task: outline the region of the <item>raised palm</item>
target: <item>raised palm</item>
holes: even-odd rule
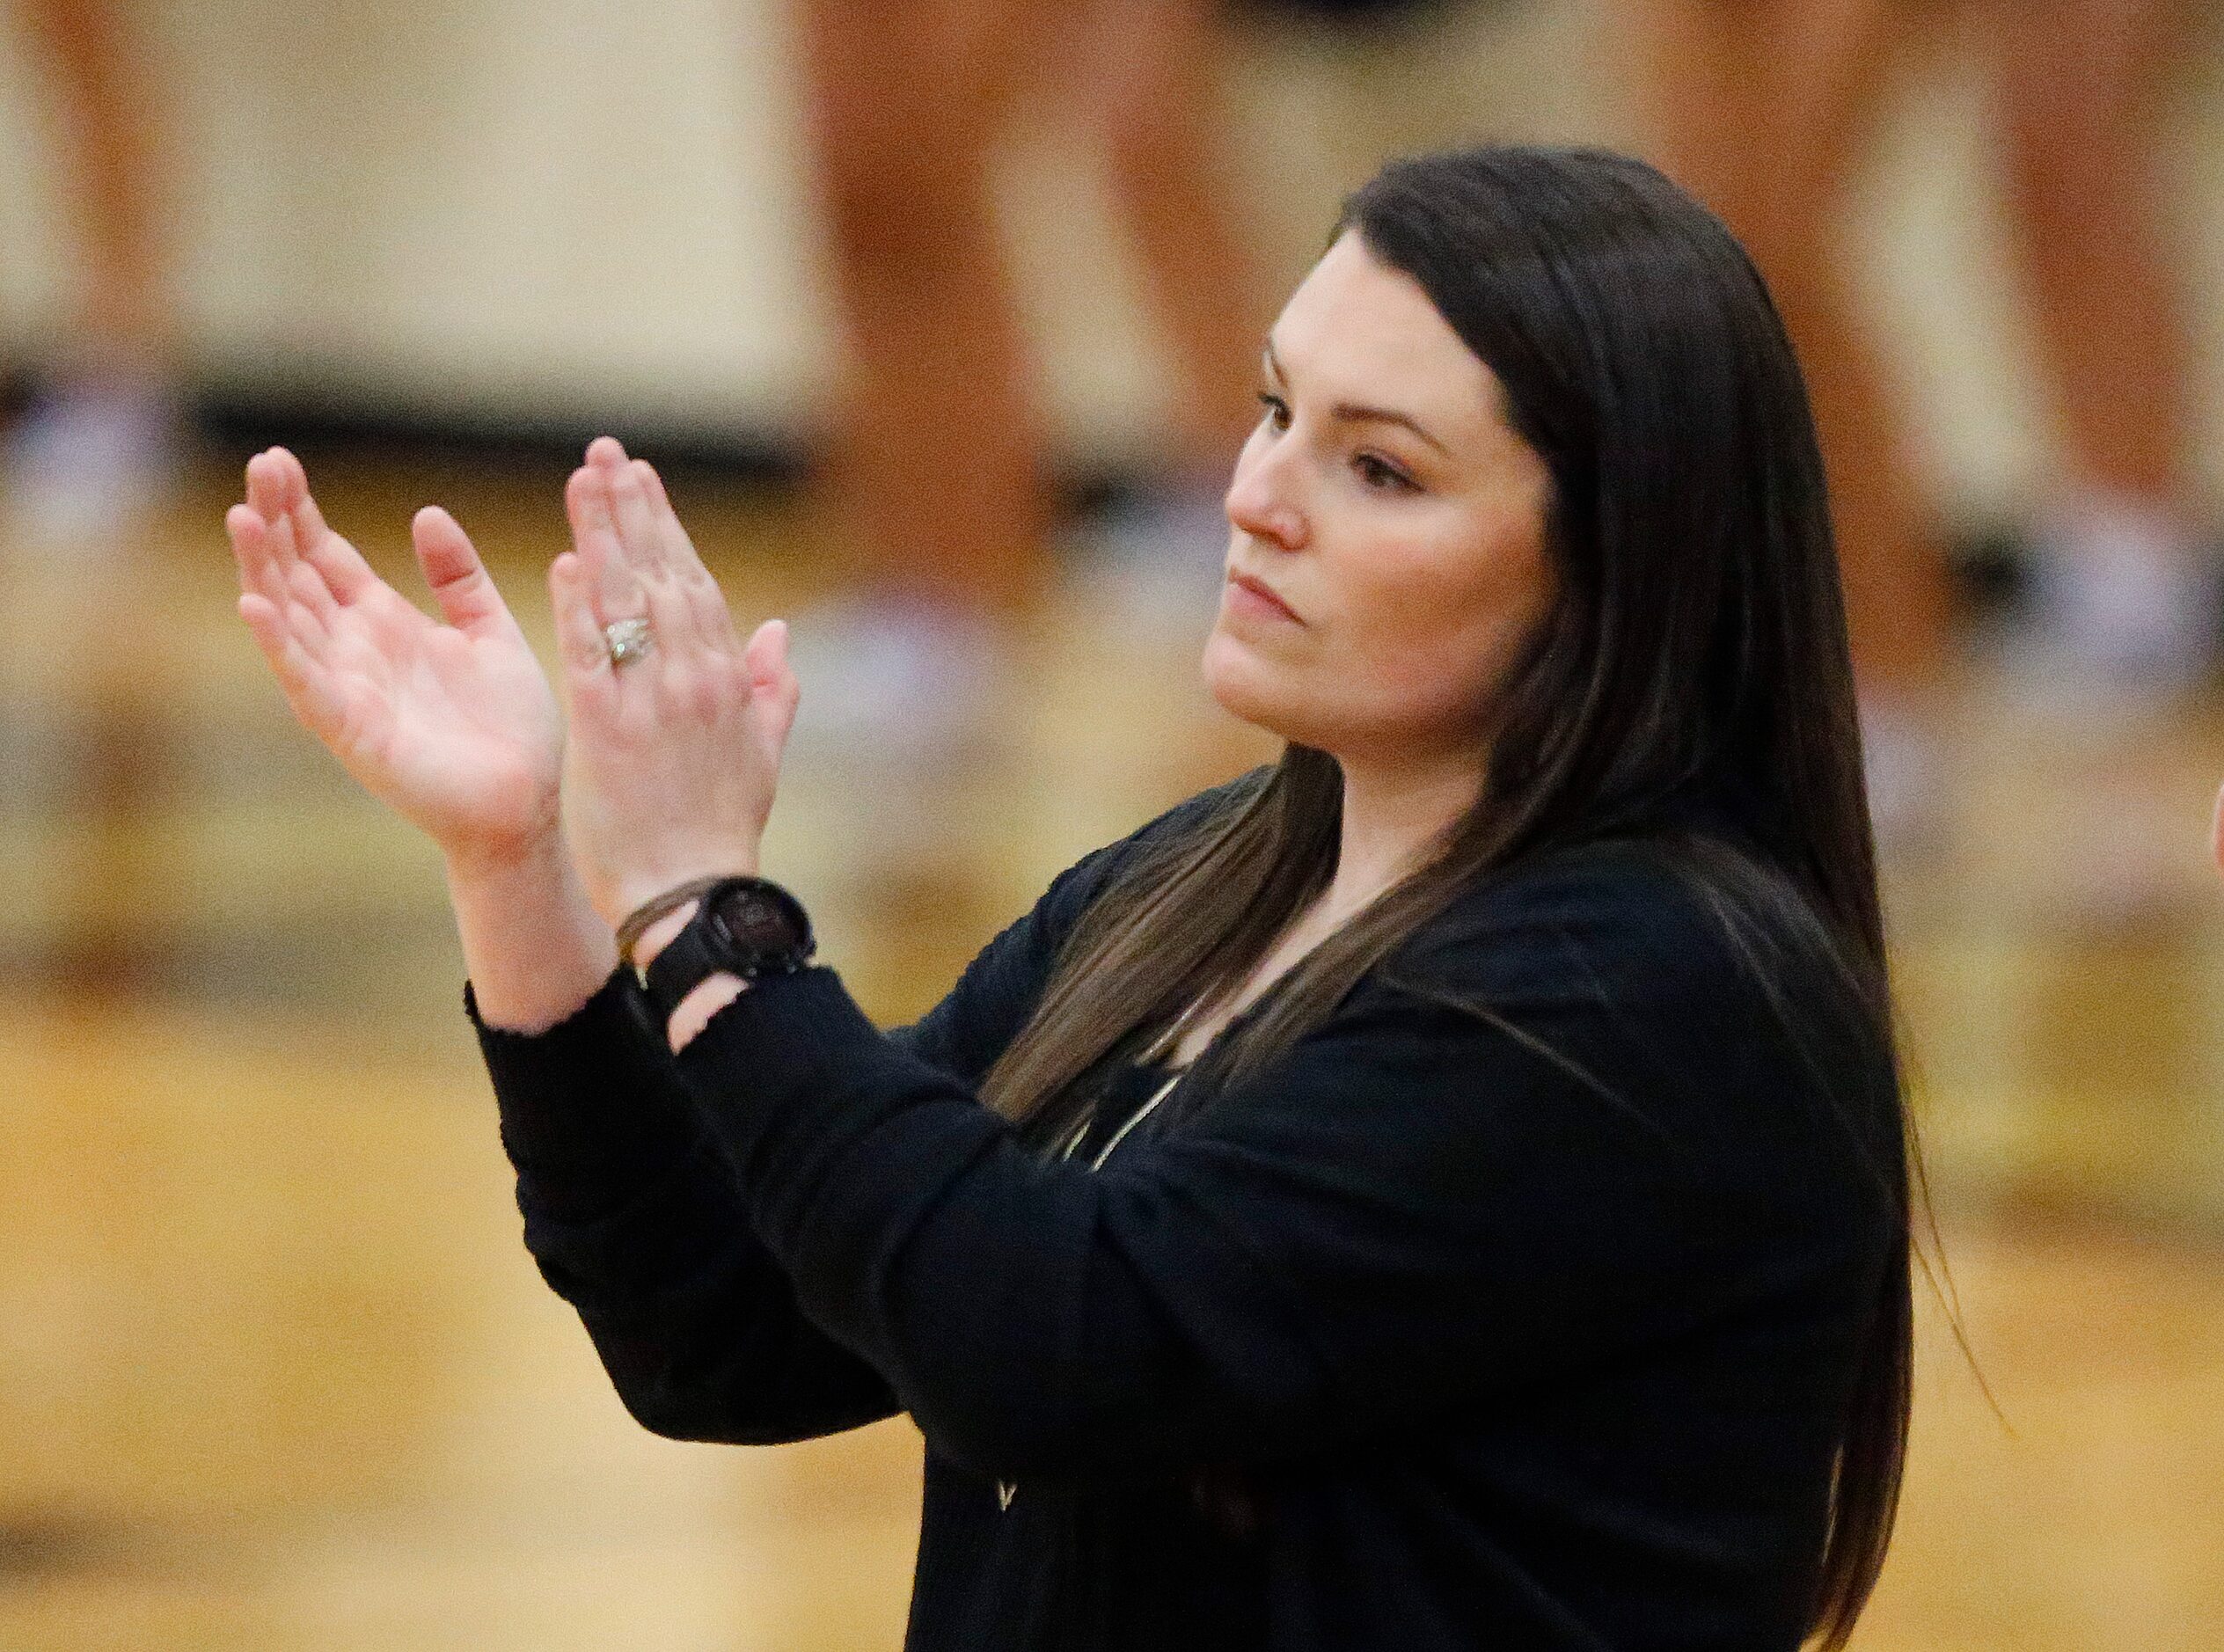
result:
[[[297,459],[276,448],[249,461],[246,500],[225,516],[243,585],[238,608],[279,678],[297,720],[320,738],[365,789],[433,837],[450,856],[498,855],[530,844],[556,829],[563,738],[559,706],[545,674],[461,528],[437,507],[421,510],[412,525],[415,552],[443,617],[434,621],[377,576],[351,545],[324,524]]]

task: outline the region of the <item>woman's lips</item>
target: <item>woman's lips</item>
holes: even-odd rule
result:
[[[1246,575],[1233,573],[1228,578],[1235,602],[1256,612],[1299,623],[1298,616],[1267,587]]]

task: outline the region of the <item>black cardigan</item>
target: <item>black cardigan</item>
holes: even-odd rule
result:
[[[926,1441],[924,1504],[906,1652],[1451,1652],[1454,1648],[1795,1648],[1825,1524],[1833,1447],[1898,1218],[1872,1157],[1895,1149],[1889,1064],[1872,1039],[1790,1037],[1701,900],[1642,843],[1566,850],[1454,905],[1396,956],[1399,973],[1489,999],[1496,1025],[1369,975],[1284,1057],[1161,1135],[1146,1120],[1094,1172],[1095,1144],[1156,1086],[1154,1072],[1128,1067],[1086,1151],[1046,1164],[970,1088],[1025,1022],[1079,912],[1145,836],[1195,820],[1229,787],[1202,793],[1067,869],[918,1024],[883,1034],[823,965],[754,985],[673,1059],[622,969],[566,1023],[531,1036],[479,1026],[531,1254],[550,1286],[577,1310],[628,1410],[649,1429],[677,1438],[763,1444],[816,1436],[908,1411]],[[1840,1027],[1826,976],[1784,947],[1779,988]]]

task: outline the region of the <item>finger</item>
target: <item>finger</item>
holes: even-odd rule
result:
[[[381,581],[350,542],[329,530],[308,487],[305,471],[298,458],[282,446],[267,450],[277,473],[296,549],[321,573],[339,603],[353,603]]]
[[[787,661],[788,629],[785,619],[767,619],[752,635],[742,656],[750,674],[753,694],[768,696],[779,710],[778,733],[783,741],[791,727],[800,703],[800,683]]]
[[[634,461],[653,508],[658,515],[661,527],[669,519],[666,531],[677,527],[677,518],[660,474],[650,462],[644,460]],[[688,555],[693,555],[692,546],[684,533],[677,535]]]
[[[677,515],[661,476],[647,460],[635,460],[633,465],[640,480],[666,561],[676,569],[703,567],[699,556]]]
[[[684,652],[702,646],[689,604],[662,566],[653,518],[639,478],[630,463],[596,466],[607,500],[607,510],[614,524],[616,542],[631,578],[640,591],[644,612],[656,632],[660,646]]]
[[[241,504],[228,510],[226,523],[241,575],[243,592],[252,591],[275,610],[305,647],[322,654],[329,640],[331,629],[326,611],[331,609],[331,598],[314,573],[296,563],[282,562],[272,550],[270,524],[251,506]]]
[[[663,547],[667,565],[685,598],[698,637],[708,646],[739,650],[739,640],[724,596],[677,519],[660,476],[647,461],[635,461]]]
[[[283,472],[272,450],[267,450],[250,458],[245,469],[247,503],[261,515],[268,528],[270,546],[282,565],[289,565],[298,559],[288,504]]]
[[[592,440],[586,450],[587,463],[591,468],[611,469],[625,464],[629,457],[622,444],[614,437],[605,435]]]
[[[272,604],[282,605],[288,602],[283,574],[267,541],[267,526],[262,515],[249,504],[240,503],[228,508],[224,523],[234,553],[243,591],[257,592]]]
[[[697,567],[684,574],[677,585],[698,641],[708,648],[731,654],[739,654],[742,644],[722,592],[707,571]]]
[[[282,482],[271,450],[265,450],[250,457],[244,468],[245,488],[247,503],[267,521],[274,521],[284,513]]]
[[[281,617],[289,633],[308,659],[322,669],[331,671],[339,655],[339,637],[336,628],[327,627],[312,610],[298,600],[289,600],[280,608]]]
[[[277,678],[297,720],[322,738],[344,726],[345,707],[332,674],[308,653],[276,607],[257,592],[241,595],[237,607]]]
[[[252,513],[260,527],[256,544],[272,581],[280,590],[284,588],[289,568],[295,559],[290,533],[280,531],[285,515],[282,497],[267,451],[252,457],[245,464],[244,480],[245,508]]]
[[[602,624],[593,603],[591,576],[580,556],[570,552],[559,556],[550,567],[549,585],[567,698],[576,703],[582,698],[610,693],[615,687],[614,671]]]
[[[296,515],[303,527],[320,533],[329,531],[310,491],[303,462],[288,449],[279,446],[267,450],[267,456],[275,473],[282,497],[289,512]]]
[[[338,606],[319,574],[307,565],[296,560],[286,569],[285,589],[290,600],[285,609],[289,623],[304,629],[317,647],[331,635],[339,618]]]
[[[269,450],[251,460],[248,467],[249,502],[266,521],[266,541],[295,601],[308,606],[328,627],[339,605],[338,596],[321,568],[305,558],[289,493],[289,478],[276,450]]]
[[[574,533],[574,549],[583,567],[589,596],[599,625],[621,618],[647,617],[647,598],[620,552],[601,465],[574,471],[566,488],[567,508]]]
[[[506,605],[470,539],[450,513],[439,506],[426,506],[416,514],[412,523],[413,544],[421,567],[447,623],[467,633],[507,632],[515,626]]]
[[[646,467],[637,460],[604,468],[611,496],[612,512],[621,547],[633,567],[645,578],[662,577],[669,573],[661,529],[641,473]]]
[[[788,675],[786,668],[786,622],[775,618],[764,621],[753,633],[743,652],[743,662],[748,665],[753,687],[777,691]]]

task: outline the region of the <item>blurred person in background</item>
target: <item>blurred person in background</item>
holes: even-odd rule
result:
[[[2215,579],[2191,491],[2186,340],[2159,205],[2157,99],[2189,19],[2180,0],[1620,0],[1641,94],[1664,165],[1723,213],[1766,270],[1809,372],[1838,511],[1877,827],[1890,849],[1935,844],[1947,772],[1940,728],[1950,606],[1937,523],[1912,484],[1899,427],[1851,299],[1837,238],[1848,192],[1895,75],[1918,31],[1973,6],[1995,98],[2014,234],[2067,447],[2055,481],[2034,504],[2030,617],[2019,646],[2034,681],[2067,687],[2116,707],[2174,695],[2204,674],[2216,621]]]
[[[143,572],[136,551],[179,476],[182,428],[175,394],[176,340],[165,218],[168,181],[156,81],[129,9],[119,0],[18,0],[12,10],[33,48],[26,56],[51,93],[54,196],[61,235],[62,306],[21,414],[0,435],[0,561],[54,635],[114,638],[135,606],[118,597]],[[164,787],[173,749],[150,735],[143,706],[146,664],[136,646],[54,651],[36,663],[40,689],[11,698],[11,788],[16,806],[70,820],[89,843],[118,843]],[[161,945],[136,918],[135,885],[166,874],[162,857],[64,856],[53,863],[53,899],[71,921],[40,930],[38,973],[70,988],[112,991],[143,982],[158,965]]]
[[[15,0],[14,11],[38,47],[32,61],[49,68],[58,121],[55,179],[70,237],[70,296],[64,332],[41,372],[28,408],[0,442],[0,486],[5,489],[5,534],[20,547],[62,553],[113,552],[176,478],[179,435],[172,391],[175,340],[162,209],[165,191],[153,79],[117,0]]]
[[[1224,471],[1252,421],[1247,369],[1265,315],[1224,175],[1215,69],[1223,48],[1211,0],[1086,0],[1077,7],[1018,0],[806,0],[800,9],[807,129],[831,253],[833,288],[847,352],[825,485],[845,531],[846,590],[795,624],[797,658],[821,684],[796,741],[915,772],[943,768],[1011,699],[1013,629],[1043,590],[1056,503],[1031,356],[999,241],[992,170],[1011,139],[1030,120],[1082,125],[1101,142],[1117,209],[1171,349],[1172,398],[1155,498],[1130,537],[1196,609],[1218,587]]]
[[[2188,326],[2163,196],[2159,130],[2170,70],[2183,62],[2195,18],[2192,0],[1998,0],[1988,11],[2016,245],[2027,274],[2050,387],[2067,436],[2067,463],[2038,502],[2032,537],[2031,653],[2046,669],[2133,691],[2176,690],[2196,682],[2212,664],[2217,615],[2214,544],[2196,490]]]

